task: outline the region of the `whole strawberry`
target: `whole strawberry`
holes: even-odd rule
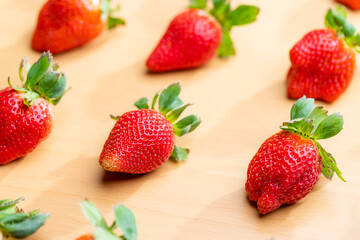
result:
[[[287,76],[287,91],[288,97],[296,99],[304,95],[310,97],[328,102],[333,102],[344,92],[351,82],[355,68],[355,54],[354,50],[360,45],[360,34],[355,35],[355,28],[346,21],[346,12],[344,7],[338,7],[334,10],[329,10],[325,19],[325,25],[329,28],[311,31],[307,34],[291,49],[290,53],[291,67]]]
[[[27,237],[35,233],[44,223],[50,216],[50,215],[38,212],[40,210],[36,210],[26,213],[16,205],[20,202],[24,200],[24,198],[20,198],[13,201],[9,199],[0,200],[0,239],[7,239],[11,236],[11,239],[22,239]]]
[[[125,23],[122,19],[112,17],[111,13],[115,10],[110,7],[110,0],[102,0],[98,1],[88,0],[48,0],[42,8],[39,14],[36,28],[32,40],[32,49],[39,51],[50,51],[53,53],[58,53],[82,46],[83,45],[95,38],[102,32],[106,25],[110,29],[118,25],[121,25]]]
[[[242,5],[231,11],[230,4],[226,1],[213,1],[214,7],[211,11],[206,11],[206,1],[200,0],[191,1],[190,8],[192,8],[181,13],[172,20],[166,32],[156,47],[147,60],[146,65],[149,70],[155,72],[160,72],[185,69],[193,68],[201,66],[205,64],[216,55],[216,51],[220,57],[224,57],[234,55],[235,51],[230,35],[230,31],[233,26],[243,25],[254,22],[259,11],[257,7],[253,6]]]
[[[20,77],[23,87],[16,87],[11,84],[9,79],[10,86],[0,91],[0,164],[5,164],[26,155],[35,149],[41,141],[47,138],[51,131],[54,118],[49,103],[56,105],[60,100],[65,92],[66,76],[62,73],[57,71],[58,66],[55,65],[51,66],[52,60],[52,55],[48,52],[42,54],[39,60],[30,67],[24,58],[20,65]],[[25,64],[28,71],[26,81],[23,76],[23,68]]]
[[[257,202],[258,211],[262,214],[266,214],[279,208],[281,205],[294,203],[306,196],[315,186],[319,179],[321,172],[328,178],[331,179],[335,171],[339,178],[344,181],[332,155],[325,151],[323,147],[319,144],[318,140],[329,138],[336,135],[342,130],[343,122],[343,117],[336,113],[327,116],[327,111],[320,107],[314,106],[314,100],[303,97],[294,104],[291,110],[291,121],[283,123],[281,127],[282,131],[273,135],[264,142],[249,164],[245,188],[251,201]]]
[[[350,8],[354,10],[359,10],[360,8],[360,0],[335,0],[338,2],[344,5],[345,5]]]
[[[104,169],[109,171],[122,172],[134,174],[140,174],[152,171],[159,167],[171,157],[174,160],[179,161],[186,160],[189,150],[181,148],[175,145],[175,136],[181,136],[194,130],[201,122],[199,118],[195,115],[191,115],[177,121],[181,114],[190,104],[184,104],[178,97],[181,89],[179,84],[176,83],[171,85],[160,94],[156,94],[152,102],[151,110],[149,107],[147,98],[142,98],[135,103],[139,110],[127,112],[119,117],[112,117],[117,121],[108,138],[101,153],[99,162]],[[159,97],[159,111],[153,109]]]
[[[117,240],[115,239],[124,240],[137,240],[137,229],[135,217],[132,211],[123,205],[118,203],[114,208],[115,219],[111,226],[109,227],[106,222],[99,210],[96,207],[89,199],[84,201],[80,202],[81,207],[84,214],[89,221],[93,225],[94,229],[93,234],[87,234],[80,237],[75,240],[95,240],[93,239],[102,240]],[[113,231],[118,227],[124,234],[120,236]]]

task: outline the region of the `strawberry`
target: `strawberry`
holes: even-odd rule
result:
[[[311,31],[307,34],[291,49],[290,54],[291,66],[287,76],[287,93],[289,98],[297,99],[303,95],[328,102],[333,102],[344,92],[351,82],[355,68],[355,53],[353,49],[357,49],[360,44],[360,34],[355,35],[355,29],[346,19],[346,12],[344,7],[339,7],[334,10],[329,10],[325,19],[325,25],[329,28]]]
[[[75,240],[92,240],[97,239],[110,240],[114,240],[118,239],[123,240],[137,240],[137,229],[135,216],[131,210],[121,204],[117,204],[114,209],[115,220],[109,228],[105,220],[100,212],[93,203],[89,200],[84,201],[80,202],[81,207],[84,214],[89,221],[94,227],[94,231],[93,235],[91,234],[84,235]],[[118,227],[123,233],[123,235],[119,236],[113,231]]]
[[[118,25],[122,25],[125,23],[123,19],[111,17],[111,13],[115,11],[110,6],[110,0],[95,1],[91,0],[48,0],[42,8],[39,14],[36,28],[32,40],[32,49],[39,51],[50,51],[54,54],[80,47],[98,36],[103,30],[107,21],[107,27],[110,29]]]
[[[55,70],[59,67],[55,65],[51,66],[52,58],[51,54],[48,52],[42,54],[39,60],[30,67],[28,62],[25,67],[28,70],[26,82],[24,79],[22,71],[27,60],[24,58],[20,65],[20,78],[24,87],[16,87],[11,84],[9,79],[10,86],[0,91],[0,164],[5,164],[26,155],[35,149],[39,143],[48,137],[52,128],[54,118],[49,103],[56,105],[60,100],[65,92],[66,76],[62,73]]]
[[[50,216],[49,214],[39,213],[39,210],[35,210],[27,213],[17,207],[17,204],[25,198],[20,198],[13,201],[8,199],[0,200],[0,239],[12,237],[10,238],[17,238],[15,239],[25,238],[31,235],[37,231],[44,223]]]
[[[154,170],[159,167],[170,158],[176,161],[186,160],[189,150],[181,148],[175,145],[175,136],[181,136],[192,131],[197,128],[201,121],[196,115],[191,115],[177,121],[181,114],[190,104],[184,104],[178,97],[181,91],[180,84],[176,83],[171,85],[160,94],[156,94],[152,102],[151,110],[149,107],[147,98],[143,98],[134,103],[138,110],[127,112],[118,117],[112,117],[117,121],[108,138],[101,153],[99,162],[104,169],[108,171],[122,172],[134,174],[143,174]],[[159,98],[159,111],[154,109],[158,98]]]
[[[262,145],[251,161],[248,168],[245,188],[251,201],[257,202],[258,211],[262,214],[266,214],[277,209],[283,204],[289,204],[294,203],[303,198],[314,188],[319,179],[322,172],[327,178],[331,179],[335,171],[338,176],[341,180],[345,181],[337,167],[335,159],[319,144],[318,140],[322,139],[326,139],[336,135],[341,131],[343,124],[343,117],[337,113],[327,116],[327,111],[321,107],[315,106],[313,99],[302,97],[293,106],[291,110],[291,121],[283,123],[281,127],[282,131],[275,134],[266,140]]]
[[[354,10],[359,10],[360,8],[360,0],[335,0],[338,2],[344,5],[345,5],[350,8]]]
[[[217,51],[220,57],[227,57],[235,54],[235,50],[230,35],[230,31],[233,26],[243,25],[254,22],[259,11],[258,7],[244,5],[238,6],[235,10],[231,10],[230,3],[224,0],[222,1],[213,0],[214,4],[214,8],[209,11],[203,10],[207,8],[207,0],[192,0],[190,4],[190,9],[183,12],[176,16],[171,22],[164,35],[156,47],[147,60],[146,65],[149,70],[155,72],[160,72],[185,69],[193,68],[201,66],[205,64],[214,57]]]

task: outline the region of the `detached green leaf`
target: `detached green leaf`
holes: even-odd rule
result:
[[[136,240],[137,238],[137,229],[135,217],[132,211],[123,205],[121,204],[117,204],[114,208],[115,220],[116,226],[120,228],[122,231],[126,240]]]
[[[89,200],[86,200],[79,203],[85,216],[89,221],[92,225],[96,227],[96,226],[108,229],[108,227],[105,220],[100,212],[93,203],[93,202]]]
[[[25,88],[29,90],[31,90],[34,85],[40,80],[49,69],[50,66],[52,61],[52,54],[51,56],[50,52],[47,52],[42,54],[38,61],[33,64],[28,73],[27,78],[25,85]]]
[[[301,118],[306,118],[309,116],[316,106],[314,103],[314,99],[310,98],[306,98],[305,96],[296,101],[291,110],[291,120]]]
[[[134,105],[139,109],[149,109],[148,100],[148,99],[149,98],[146,97],[142,98],[137,101],[136,101]]]
[[[233,26],[236,26],[243,25],[251,23],[255,21],[257,16],[259,12],[259,8],[255,7],[257,6],[245,5],[241,5],[231,12],[230,19]]]
[[[201,9],[205,9],[207,5],[207,0],[190,0],[189,7],[190,8]]]
[[[335,113],[328,116],[321,122],[313,135],[314,139],[326,139],[334,136],[338,134],[343,128],[344,120],[342,116],[338,113]]]
[[[218,56],[221,57],[228,57],[234,55],[235,55],[235,49],[233,45],[233,42],[231,38],[230,33],[229,31],[223,31],[222,34],[222,38],[221,43],[218,49]]]

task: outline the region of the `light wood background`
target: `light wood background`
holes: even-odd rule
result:
[[[20,205],[27,210],[39,209],[52,215],[43,228],[29,239],[43,240],[48,239],[57,240],[74,239],[82,234],[91,232],[91,227],[80,211],[78,201],[87,197],[93,200],[110,222],[113,218],[112,207],[116,202],[121,202],[133,210],[137,219],[140,240],[167,240],[180,239],[193,240],[244,239],[248,240],[331,239],[359,239],[360,203],[360,130],[359,126],[360,108],[360,79],[358,69],[348,90],[333,105],[325,104],[330,113],[340,111],[345,119],[345,128],[339,135],[323,142],[323,146],[335,156],[347,182],[343,183],[336,176],[331,182],[322,177],[318,185],[306,198],[295,204],[280,209],[264,217],[259,216],[257,209],[248,200],[244,187],[248,163],[264,140],[279,130],[278,126],[289,118],[289,112],[294,101],[286,98],[284,80],[289,66],[288,50],[308,31],[323,27],[323,18],[328,8],[336,5],[332,0],[262,0],[232,1],[233,6],[242,3],[254,4],[262,8],[258,20],[253,24],[233,29],[232,35],[237,49],[237,56],[225,60],[215,59],[201,69],[161,74],[147,74],[145,67],[145,60],[165,30],[171,18],[186,8],[187,0],[146,0],[128,1],[122,0],[121,14],[127,21],[127,25],[103,34],[93,42],[79,49],[55,56],[55,60],[67,74],[69,86],[73,88],[54,109],[56,120],[52,135],[32,153],[21,160],[0,167],[0,198],[15,198],[23,195],[28,199]],[[191,153],[187,162],[183,164],[167,163],[154,172],[141,176],[129,177],[119,174],[106,173],[98,164],[98,157],[114,122],[108,114],[121,114],[134,109],[133,102],[144,96],[152,97],[157,91],[179,80],[184,88],[181,97],[185,102],[196,103],[186,113],[197,112],[204,121],[195,132],[178,139],[178,145],[191,148]],[[41,54],[30,50],[30,41],[38,11],[45,0],[0,0],[0,88],[7,87],[7,75],[11,75],[14,82],[18,81],[18,66],[22,57],[27,56],[33,63]],[[360,30],[360,13],[350,12],[348,17]]]

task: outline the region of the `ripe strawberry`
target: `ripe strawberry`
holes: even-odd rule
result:
[[[54,54],[80,47],[98,36],[103,30],[107,22],[107,27],[110,29],[118,25],[125,24],[124,20],[112,17],[111,13],[115,10],[110,7],[110,0],[92,1],[94,0],[48,0],[42,8],[39,14],[36,28],[32,40],[32,49],[39,51],[50,51]]]
[[[342,130],[343,122],[343,117],[337,113],[327,116],[327,111],[320,107],[314,106],[314,99],[307,99],[304,97],[298,100],[293,106],[291,110],[291,121],[285,122],[281,128],[283,130],[267,139],[262,145],[251,161],[248,168],[245,188],[251,201],[257,202],[258,209],[261,214],[265,214],[275,210],[283,204],[289,204],[294,203],[306,196],[315,186],[319,179],[321,172],[328,178],[331,179],[335,171],[339,178],[344,181],[333,157],[323,149],[317,140],[329,138],[336,135]]]
[[[287,93],[289,98],[296,99],[304,95],[329,102],[333,102],[346,90],[352,79],[355,67],[355,55],[353,48],[360,46],[360,34],[355,35],[355,28],[346,21],[346,12],[344,7],[339,7],[334,10],[329,10],[326,16],[325,25],[329,28],[311,31],[307,34],[291,49],[290,53],[291,67],[287,76]]]
[[[142,98],[135,103],[139,110],[127,112],[121,116],[117,117],[112,117],[117,121],[108,138],[105,144],[100,157],[100,163],[107,171],[124,172],[134,174],[140,174],[152,171],[159,167],[169,159],[169,157],[177,161],[186,160],[189,150],[178,147],[174,143],[175,139],[175,135],[181,136],[194,130],[200,124],[201,120],[195,115],[191,115],[184,118],[175,123],[182,113],[190,104],[184,104],[178,97],[181,91],[179,83],[176,83],[171,85],[160,94],[156,94],[152,102],[151,110],[149,107],[147,98]],[[159,96],[159,111],[153,110]]]
[[[25,199],[24,198],[20,198],[13,201],[8,199],[0,200],[0,239],[7,238],[16,239],[25,238],[31,235],[37,231],[44,223],[50,216],[49,214],[39,213],[39,210],[35,210],[27,213],[17,207],[17,203]]]
[[[242,5],[233,10],[230,7],[230,3],[223,1],[214,1],[214,8],[208,12],[201,9],[206,9],[206,1],[200,0],[192,0],[189,8],[196,8],[184,11],[175,17],[170,24],[165,34],[147,60],[146,65],[149,70],[155,72],[160,72],[185,69],[193,68],[201,66],[205,64],[214,57],[217,50],[220,57],[224,57],[234,55],[235,51],[230,35],[230,31],[233,26],[243,25],[254,22],[259,11],[257,7]]]
[[[26,155],[35,149],[41,141],[47,138],[51,131],[54,118],[52,112],[51,108],[48,103],[56,105],[62,97],[65,91],[66,77],[63,73],[56,71],[58,65],[51,66],[52,58],[51,54],[48,52],[42,54],[39,60],[30,67],[27,62],[26,68],[28,71],[26,82],[24,80],[22,70],[26,61],[26,57],[21,63],[20,68],[20,78],[23,84],[22,88],[12,86],[9,79],[10,86],[0,91],[0,164],[5,164]]]
[[[80,202],[81,207],[84,214],[89,221],[94,227],[94,231],[93,235],[89,234],[80,237],[75,240],[90,240],[99,239],[114,240],[118,239],[125,240],[137,240],[137,229],[135,217],[132,211],[123,205],[118,203],[114,208],[115,220],[109,228],[105,220],[100,212],[93,203],[89,199],[84,201]],[[120,236],[113,232],[117,226],[124,234]]]
[[[354,10],[359,10],[360,8],[360,1],[358,0],[335,0],[338,2],[344,5],[345,5],[350,8]]]

